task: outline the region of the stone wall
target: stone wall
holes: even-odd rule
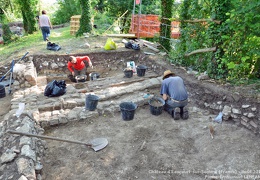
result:
[[[67,75],[71,73],[68,71],[67,66],[68,59],[70,55],[51,55],[45,56],[47,55],[35,55],[26,57],[23,61],[15,64],[14,69],[13,77],[14,81],[14,90],[31,87],[37,84],[37,76],[47,76],[63,75],[63,77],[67,77]],[[89,54],[70,54],[76,56],[89,56],[95,68],[87,71],[98,72],[106,72],[112,69],[112,70],[123,69],[127,61],[136,61],[136,62],[140,59],[141,53],[140,51],[129,51],[110,52],[97,52]],[[4,75],[10,68],[8,64],[4,66],[0,67],[0,74]],[[9,79],[9,73],[6,79]]]
[[[136,61],[138,60],[141,53],[140,51],[121,51],[117,52],[96,52],[89,54],[71,54],[71,55],[78,56],[89,56],[95,69],[91,71],[95,71],[99,72],[101,70],[115,68],[123,68],[127,61]],[[52,73],[56,74],[61,73],[65,74],[69,74],[69,72],[67,68],[67,65],[68,59],[70,55],[52,55],[45,56],[41,55],[35,55],[34,54],[32,62],[33,61],[36,68],[37,73],[39,74],[43,74],[47,75]]]
[[[242,93],[231,86],[228,89],[220,87],[225,85],[218,87],[219,85],[215,83],[204,83],[202,81],[195,79],[191,81],[186,79],[187,88],[190,94],[190,98],[193,99],[194,103],[198,105],[198,107],[209,110],[217,116],[221,111],[223,115],[222,120],[237,124],[239,126],[243,126],[252,131],[256,134],[259,134],[260,120],[260,94],[252,94],[250,95]]]
[[[0,127],[0,159],[1,163],[0,170],[0,179],[17,179],[21,180],[34,179],[41,180],[42,157],[44,154],[45,142],[37,138],[32,138],[6,133],[7,130],[17,130],[28,133],[39,134],[43,134],[44,130],[43,127],[65,123],[75,120],[80,120],[88,118],[82,111],[84,108],[84,97],[76,97],[73,92],[67,96],[63,96],[58,99],[48,99],[44,101],[37,99],[37,94],[39,90],[35,86],[38,74],[48,75],[54,73],[68,73],[66,66],[68,55],[61,56],[55,55],[49,56],[35,55],[27,58],[23,64],[17,68],[14,77],[19,83],[13,85],[17,90],[21,88],[27,90],[19,91],[24,94],[15,93],[12,102],[12,109],[9,114],[5,118]],[[234,89],[233,91],[223,89],[215,83],[205,83],[199,80],[194,75],[194,78],[187,78],[183,77],[188,90],[190,98],[194,104],[211,111],[217,116],[219,112],[223,113],[222,121],[227,121],[235,123],[239,126],[244,126],[259,136],[260,116],[260,95],[250,96],[247,97]],[[92,60],[95,67],[99,70],[109,68],[123,68],[126,62],[132,60],[136,60],[158,74],[162,74],[164,70],[173,68],[165,61],[158,63],[155,57],[146,56],[140,53],[124,52],[110,52],[101,54],[98,53],[87,54]],[[29,109],[36,112],[36,113],[28,112],[23,114],[19,117],[15,116],[13,110],[17,109],[19,101],[26,101],[28,106],[33,106]],[[111,103],[107,104],[105,102],[100,105],[99,112],[93,112],[93,117],[98,117],[100,113],[105,110],[110,111],[118,111],[116,103],[112,109]],[[49,119],[48,123],[38,122],[37,117],[37,112],[41,108],[48,109],[43,118],[38,119]],[[152,88],[159,88],[160,84],[160,80],[156,79],[147,83],[147,87],[142,84],[133,87],[146,88],[153,84]],[[73,116],[68,116],[66,121],[61,122],[58,115],[67,114],[65,110],[74,111]],[[183,70],[176,70],[181,75],[187,73]],[[129,94],[133,93],[133,88],[127,88]],[[37,101],[42,101],[42,106],[37,105]],[[112,96],[119,96],[118,92]],[[60,108],[66,106],[66,110]],[[79,119],[77,115],[82,115]],[[141,98],[140,102],[145,101]],[[77,102],[77,98],[81,100]]]
[[[0,159],[1,164],[0,169],[0,179],[4,179],[31,180],[41,179],[41,171],[43,167],[42,164],[42,159],[46,146],[44,141],[40,139],[33,137],[29,137],[17,135],[12,134],[7,132],[7,130],[14,130],[19,131],[25,133],[39,134],[43,134],[44,130],[38,126],[34,120],[26,114],[22,114],[19,118],[14,115],[9,117],[8,120],[2,122],[0,128],[0,150],[1,154]]]

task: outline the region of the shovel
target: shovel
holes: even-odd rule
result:
[[[71,143],[80,144],[84,145],[88,147],[90,147],[96,152],[104,148],[108,145],[108,140],[105,138],[96,138],[92,140],[88,143],[86,143],[78,141],[63,139],[54,137],[38,135],[28,133],[20,132],[16,131],[8,130],[7,133],[23,135],[31,137],[35,137],[39,138],[55,140],[60,141]]]
[[[14,63],[14,59],[11,64],[10,78],[9,90],[9,94],[11,94],[12,89],[11,88],[12,81],[13,71]]]

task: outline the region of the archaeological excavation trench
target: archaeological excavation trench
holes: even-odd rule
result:
[[[66,60],[67,56],[49,56],[35,55],[28,57],[25,63],[19,67],[25,66],[27,70],[25,75],[17,72],[16,76],[18,83],[14,85],[15,90],[11,102],[12,103],[10,112],[4,116],[1,128],[1,160],[0,179],[17,179],[21,178],[54,180],[75,179],[193,179],[231,179],[260,178],[259,130],[259,97],[250,96],[240,93],[237,89],[212,82],[198,80],[194,74],[189,74],[182,68],[170,65],[164,57],[150,56],[145,55],[140,51],[119,51],[87,54],[91,59],[95,69],[88,69],[89,73],[97,72],[101,75],[97,80],[80,83],[71,83],[67,77]],[[156,116],[150,113],[149,99],[159,95],[162,74],[166,69],[170,69],[183,78],[189,93],[189,105],[190,119],[175,121],[165,112]],[[106,147],[96,152],[87,146],[65,142],[17,135],[6,133],[9,129],[24,132],[78,141],[87,143],[96,138],[105,138],[109,141]],[[67,93],[58,97],[45,97],[43,93],[46,85],[53,80],[66,80],[67,86]],[[136,65],[146,65],[147,69],[144,76],[140,77],[135,74],[130,78],[126,78],[123,71],[128,61],[134,61]],[[123,102],[132,102],[138,105],[133,120],[124,121],[118,105]],[[99,99],[96,109],[92,112],[85,109],[86,94],[98,95]],[[19,107],[19,103],[25,103],[25,108],[23,112],[18,118],[15,114]],[[223,123],[212,122],[219,112],[223,113]],[[215,132],[213,139],[209,132],[209,126],[213,127]]]

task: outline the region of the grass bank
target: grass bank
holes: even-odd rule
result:
[[[28,48],[36,48],[45,44],[47,43],[43,41],[42,35],[40,30],[39,30],[33,34],[27,35],[20,37],[19,37],[14,41],[8,44],[2,45],[0,45],[0,49],[1,55],[0,60],[0,64],[4,64],[7,61],[11,61],[11,59],[14,55],[14,54],[18,57],[20,57],[26,52]],[[51,29],[51,33],[50,40],[54,42],[61,42],[70,40],[71,38],[75,38],[75,37],[70,35],[70,26],[62,28],[56,29]]]

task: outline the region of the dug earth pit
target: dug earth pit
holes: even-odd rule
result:
[[[103,54],[103,59],[95,60],[95,54],[87,54],[93,58],[94,67],[93,72],[100,72],[101,76],[97,81],[88,81],[82,86],[67,81],[67,93],[61,97],[47,98],[43,94],[46,83],[59,77],[66,78],[66,67],[51,69],[57,66],[52,63],[65,62],[66,58],[48,57],[48,67],[41,66],[47,61],[42,57],[31,59],[34,63],[38,78],[46,79],[40,84],[16,91],[13,95],[11,111],[5,115],[1,130],[1,141],[4,145],[0,152],[15,152],[14,158],[1,164],[1,170],[11,169],[15,171],[15,163],[21,167],[22,162],[30,162],[32,170],[20,170],[12,177],[19,177],[24,176],[28,179],[32,176],[45,179],[182,179],[223,178],[223,176],[244,177],[251,175],[256,175],[259,164],[258,139],[259,127],[259,99],[232,91],[232,87],[227,86],[223,87],[216,83],[204,81],[198,81],[195,76],[189,74],[181,68],[172,66],[163,58],[146,56],[135,52],[130,55],[128,51],[123,57],[119,52],[118,57],[112,60],[107,53]],[[149,99],[160,93],[161,76],[167,68],[184,78],[190,98],[188,107],[191,117],[187,120],[174,121],[164,110],[160,116],[155,116],[150,113],[148,103]],[[13,136],[5,133],[9,129],[20,129],[27,125],[26,121],[36,123],[30,128],[24,128],[30,132],[37,133],[68,139],[88,142],[95,138],[102,137],[107,138],[109,142],[108,146],[97,152],[85,146],[61,142],[46,140],[46,142],[28,143],[37,156],[27,155],[27,160],[22,159],[24,144],[20,140],[16,139],[17,144],[12,148]],[[139,77],[135,74],[132,78],[125,78],[122,70],[128,60],[134,60],[136,65],[142,64],[148,67],[144,77]],[[123,121],[118,104],[129,101],[138,104],[134,119],[130,121]],[[100,97],[96,110],[91,112],[84,109],[86,93],[93,93]],[[28,115],[15,118],[14,115],[20,101],[27,105],[24,113]],[[213,120],[221,110],[223,114],[223,124],[214,123]],[[209,126],[213,127],[215,132],[213,140],[210,135]],[[0,176],[11,178],[7,174],[1,171]],[[1,153],[2,160],[6,157],[7,153]],[[35,59],[40,64],[35,64]],[[44,165],[39,169],[39,164]],[[11,121],[17,124],[7,123]]]

